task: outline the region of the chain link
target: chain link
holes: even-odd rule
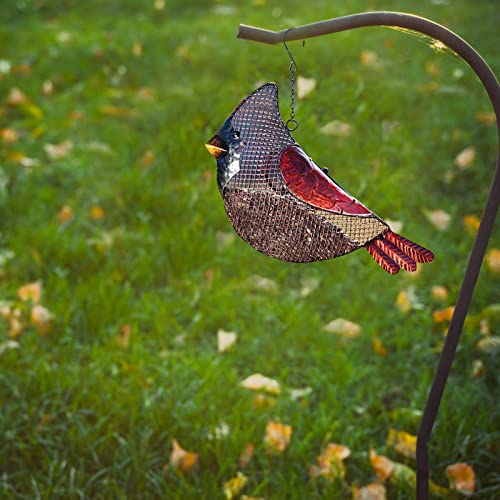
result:
[[[295,61],[286,43],[286,37],[291,28],[289,28],[284,35],[283,42],[286,50],[291,60],[289,67],[290,75],[290,117],[287,121],[285,125],[289,131],[293,131],[297,129],[299,124],[295,118],[294,119],[295,113],[295,75],[297,71],[297,66]]]

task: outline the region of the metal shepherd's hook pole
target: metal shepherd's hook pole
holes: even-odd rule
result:
[[[455,353],[480,269],[494,224],[500,199],[500,149],[494,177],[469,259],[453,315],[421,421],[417,441],[417,475],[416,494],[418,500],[426,500],[429,496],[429,473],[428,444]],[[476,73],[487,91],[495,111],[497,127],[500,120],[500,88],[495,75],[479,54],[464,40],[448,29],[436,23],[421,17],[405,13],[376,11],[341,17],[279,31],[271,31],[244,25],[239,25],[238,38],[270,44],[282,43],[286,37],[286,41],[301,40],[366,26],[394,26],[408,29],[422,33],[440,41],[463,58]]]

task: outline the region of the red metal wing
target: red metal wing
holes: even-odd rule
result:
[[[296,197],[318,208],[329,210],[341,214],[355,215],[366,214],[371,214],[371,211],[365,207],[358,201],[351,196],[326,175],[304,152],[298,145],[291,145],[282,152],[280,160],[280,169],[287,186]]]

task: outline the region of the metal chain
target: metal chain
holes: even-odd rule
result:
[[[283,40],[284,46],[291,60],[289,67],[290,75],[290,117],[287,121],[285,125],[289,131],[293,131],[297,129],[299,124],[295,118],[295,75],[297,71],[297,66],[295,61],[286,43],[286,37],[288,32],[292,28],[288,28],[285,33]]]

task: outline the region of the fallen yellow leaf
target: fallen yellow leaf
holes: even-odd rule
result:
[[[141,43],[137,41],[133,44],[132,48],[132,52],[134,56],[138,57],[142,56],[143,52],[143,47]]]
[[[58,144],[46,144],[44,147],[45,152],[50,159],[57,159],[66,158],[70,154],[73,149],[73,141],[67,140],[63,142]]]
[[[476,120],[480,123],[487,125],[494,125],[496,122],[496,116],[494,112],[486,112],[482,111],[484,112],[477,112],[476,115]]]
[[[375,67],[378,61],[378,57],[376,53],[372,51],[368,50],[363,50],[360,54],[359,58],[362,65],[368,67]]]
[[[0,137],[3,141],[4,143],[9,144],[10,144],[18,140],[19,136],[18,132],[10,128],[3,128],[1,129],[0,130]]]
[[[263,391],[267,392],[271,394],[279,395],[281,392],[281,388],[279,383],[275,380],[258,373],[254,373],[256,374],[251,375],[241,382],[241,386],[247,389],[257,391]]]
[[[387,440],[387,445],[394,447],[395,451],[400,454],[406,457],[411,458],[415,458],[416,452],[416,447],[417,437],[410,434],[404,431],[397,431],[394,429],[390,429],[389,434]]]
[[[198,454],[184,450],[177,441],[178,440],[174,439],[172,441],[172,453],[171,451],[169,466],[182,474],[186,474],[192,471],[197,466],[198,460]]]
[[[255,448],[253,444],[254,443],[249,442],[245,447],[241,454],[240,454],[238,462],[241,468],[246,468],[249,464],[254,454]]]
[[[426,216],[433,226],[437,229],[442,231],[446,230],[449,226],[451,221],[451,215],[443,210],[436,210],[432,211],[426,211],[424,212]]]
[[[480,339],[476,344],[477,348],[485,352],[495,352],[500,350],[500,336],[488,336]]]
[[[472,373],[471,373],[474,378],[478,378],[482,377],[485,373],[485,368],[484,364],[481,360],[477,359],[473,361],[472,366]]]
[[[7,102],[9,105],[16,106],[28,104],[30,101],[22,91],[16,87],[11,88],[11,89],[7,98]]]
[[[401,290],[398,294],[396,301],[396,305],[399,310],[405,314],[412,310],[412,305],[407,291],[405,290]]]
[[[433,298],[437,300],[447,300],[448,298],[448,291],[444,286],[438,285],[436,285],[432,287],[431,292]]]
[[[317,458],[318,466],[312,465],[309,469],[309,473],[310,477],[324,476],[330,479],[343,478],[345,475],[345,468],[343,460],[349,456],[351,452],[347,446],[334,443],[329,443],[323,451]]]
[[[348,320],[341,318],[339,318],[332,321],[325,326],[324,326],[323,330],[329,333],[333,333],[338,334],[346,338],[352,338],[357,336],[362,332],[361,326],[355,323]]]
[[[117,346],[121,348],[126,349],[128,348],[132,331],[132,328],[130,324],[126,324],[121,327],[119,335],[115,338]]]
[[[19,298],[23,301],[30,300],[35,303],[39,303],[41,299],[42,289],[42,284],[39,280],[35,282],[29,283],[20,287],[17,292]]]
[[[103,208],[98,205],[95,205],[90,208],[89,213],[90,217],[94,220],[99,220],[104,218],[105,214]]]
[[[42,87],[42,92],[45,96],[49,96],[52,95],[54,88],[53,82],[51,80],[47,80],[43,82]]]
[[[141,164],[143,168],[146,168],[150,166],[154,163],[155,159],[155,155],[153,151],[151,150],[146,150],[141,159]]]
[[[287,447],[289,445],[292,434],[292,428],[290,425],[284,424],[274,421],[269,421],[267,425],[264,440],[264,442],[270,452],[279,453],[283,452]]]
[[[352,132],[352,126],[349,124],[338,120],[334,120],[321,127],[319,130],[321,134],[329,136],[346,137],[350,136]]]
[[[489,270],[495,274],[499,274],[500,272],[500,250],[495,248],[491,248],[486,255],[486,265]]]
[[[247,483],[248,479],[245,475],[238,471],[237,476],[225,482],[224,487],[224,493],[227,500],[231,500],[240,494],[246,483]]]
[[[255,395],[252,399],[252,404],[254,409],[262,410],[266,410],[275,407],[277,403],[276,398],[265,395],[260,393]]]
[[[464,463],[456,463],[446,467],[445,472],[450,484],[450,488],[456,490],[460,493],[466,496],[469,496],[473,494],[476,488],[475,477],[475,473],[473,468],[471,465]]]
[[[45,335],[50,331],[54,317],[52,313],[46,308],[38,304],[34,306],[31,312],[31,322],[37,329],[41,335]]]
[[[463,217],[464,226],[469,230],[474,233],[478,230],[480,225],[480,221],[479,218],[474,215],[467,215]]]
[[[450,306],[446,308],[441,310],[437,310],[433,312],[433,319],[435,323],[439,323],[447,321],[451,321],[454,311],[454,306]]]
[[[475,160],[476,156],[476,151],[474,147],[470,146],[463,150],[456,156],[455,160],[455,164],[458,168],[463,170],[468,168],[472,166]]]
[[[237,334],[234,332],[230,332],[219,329],[217,333],[218,348],[218,352],[221,353],[226,351],[230,349],[237,339]]]
[[[70,206],[66,205],[64,205],[59,212],[57,216],[58,219],[60,223],[64,223],[70,221],[73,217],[73,212]]]
[[[377,337],[373,337],[372,341],[372,345],[374,353],[380,356],[387,356],[388,352],[381,340]]]
[[[154,3],[154,8],[157,10],[163,10],[165,6],[165,0],[155,0]]]
[[[369,456],[371,465],[376,475],[381,481],[385,481],[391,476],[394,471],[395,467],[394,463],[386,457],[381,455],[377,455],[374,449],[370,449]]]
[[[18,338],[21,335],[25,325],[23,323],[19,318],[13,316],[9,318],[8,323],[9,323],[8,336],[12,339]]]
[[[363,487],[355,487],[354,492],[354,500],[386,500],[386,490],[384,485],[379,483],[371,483]]]
[[[299,99],[303,99],[308,95],[315,89],[316,85],[316,80],[312,78],[307,78],[300,76],[297,79],[297,94]]]

